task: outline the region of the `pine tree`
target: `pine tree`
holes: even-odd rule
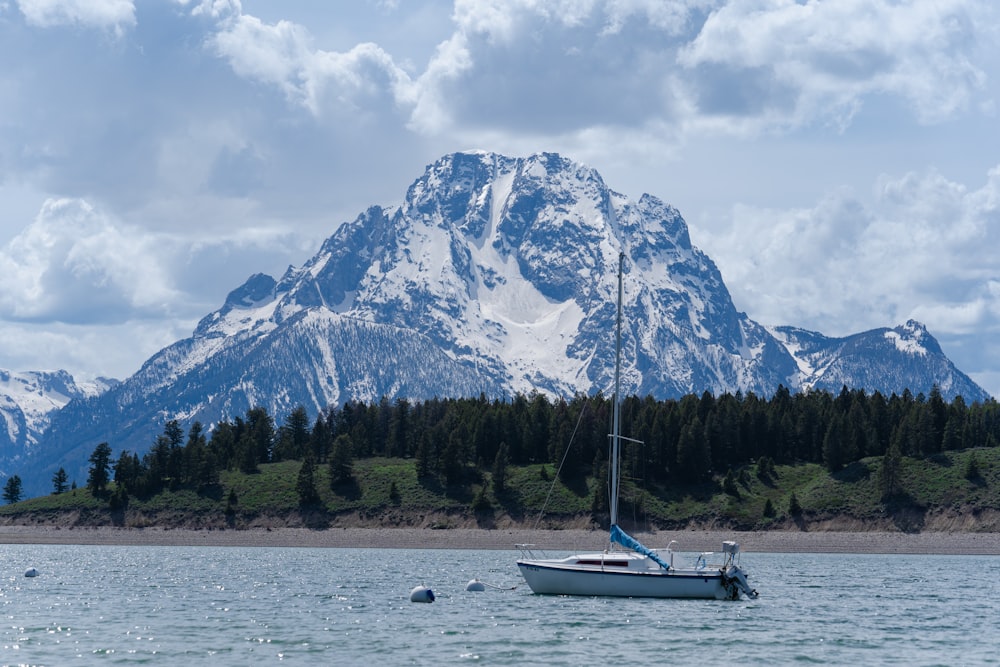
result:
[[[761,481],[768,482],[774,481],[776,477],[776,472],[773,459],[767,456],[762,456],[757,463],[757,476]]]
[[[313,506],[319,503],[320,499],[315,486],[314,464],[311,455],[304,460],[299,472],[297,479],[296,488],[300,506],[305,507]]]
[[[91,492],[95,496],[105,491],[110,479],[111,456],[112,452],[108,443],[99,443],[89,458],[91,465],[88,476],[87,487]]]
[[[609,504],[608,471],[606,461],[596,466],[595,475],[597,481],[594,485],[594,489],[592,495],[591,510],[592,516],[596,519],[608,514],[610,510]]]
[[[844,444],[845,430],[845,418],[839,415],[832,418],[823,440],[823,463],[829,472],[837,472],[843,468],[845,464],[845,448]]]
[[[788,510],[789,515],[793,517],[797,517],[802,514],[802,509],[798,499],[795,493],[793,492],[790,497],[789,501]]]
[[[187,442],[184,448],[183,457],[183,483],[191,484],[198,488],[206,488],[212,484],[212,476],[209,469],[215,471],[215,464],[209,461],[209,455],[207,441],[203,431],[203,426],[199,421],[195,421],[190,427]]]
[[[930,456],[940,451],[941,437],[937,431],[935,414],[930,403],[925,403],[916,407],[915,434],[918,453],[924,456]]]
[[[961,431],[962,427],[961,422],[965,419],[954,415],[949,417],[946,421],[942,437],[942,449],[948,451],[956,450],[962,448],[961,435]]]
[[[60,467],[53,476],[52,480],[53,486],[53,493],[57,495],[65,492],[68,488],[68,476],[64,468]]]
[[[732,468],[728,469],[723,482],[723,489],[726,494],[736,497],[739,497],[739,491]]]
[[[686,481],[700,481],[708,474],[711,463],[711,458],[704,432],[704,426],[699,418],[695,417],[693,421],[682,429],[677,449],[677,459],[678,469]]]
[[[549,442],[550,438],[551,404],[544,394],[538,393],[533,396],[530,405],[525,433],[524,442],[529,455],[535,462],[545,462],[548,458]]]
[[[152,494],[158,493],[163,487],[168,475],[170,452],[170,442],[167,436],[159,435],[150,450],[143,458],[146,470],[145,492]]]
[[[167,466],[165,476],[172,490],[178,488],[185,482],[185,459],[183,446],[184,436],[180,423],[176,420],[171,420],[165,425],[164,436],[168,442]]]
[[[183,431],[178,420],[170,420],[165,424],[164,431],[164,435],[168,440],[171,447],[180,447],[184,439]]]
[[[120,486],[116,486],[116,488],[112,491],[108,500],[109,504],[109,508],[113,511],[121,511],[127,508],[129,498],[126,489]]]
[[[418,444],[416,455],[416,473],[418,478],[423,479],[430,478],[435,468],[435,464],[433,458],[433,445],[431,431],[425,431]]]
[[[245,474],[255,474],[259,473],[259,456],[255,442],[249,433],[244,433],[237,444],[236,451],[236,459],[239,470]]]
[[[235,517],[236,507],[238,503],[238,498],[235,489],[230,489],[227,499],[225,513],[227,517],[231,518]]]
[[[278,430],[277,443],[274,449],[273,461],[285,460],[294,460],[306,457],[310,437],[309,420],[305,407],[300,405],[291,412],[287,417],[284,424]]]
[[[966,479],[973,481],[978,480],[981,476],[978,460],[974,452],[969,455],[966,463],[964,475]]]
[[[123,490],[126,493],[138,491],[142,471],[140,463],[137,455],[132,454],[127,450],[123,450],[113,467],[114,471],[114,480],[118,488]]]
[[[500,441],[503,441],[499,429],[499,423],[494,409],[484,409],[484,413],[477,422],[473,435],[473,449],[476,460],[486,462],[495,461]]]
[[[310,434],[309,441],[309,448],[318,463],[326,463],[332,441],[331,434],[327,420],[321,414],[317,419]]]
[[[22,497],[22,479],[17,475],[12,475],[7,480],[4,486],[3,499],[9,504],[13,504],[19,502]]]
[[[887,500],[899,494],[901,489],[902,456],[898,444],[894,441],[888,448],[882,458],[882,463],[879,473],[879,488],[881,492],[883,501]]]
[[[246,417],[246,427],[252,450],[252,454],[256,459],[255,464],[270,462],[273,450],[275,438],[275,429],[273,420],[264,407],[258,406],[248,410]]]
[[[475,512],[487,512],[493,509],[492,504],[486,494],[486,487],[484,486],[480,487],[475,495],[471,504],[471,509]]]
[[[509,462],[508,451],[506,443],[501,443],[493,463],[492,474],[494,493],[499,496],[506,489],[507,473]]]
[[[769,518],[774,517],[776,513],[772,502],[770,498],[768,498],[765,503],[763,511],[763,516]]]
[[[409,401],[403,398],[398,398],[390,411],[391,416],[388,424],[387,447],[389,456],[403,457],[411,455],[412,451],[411,444],[411,407]]]
[[[346,435],[340,435],[334,441],[330,459],[328,466],[331,486],[335,486],[350,481],[353,477],[353,460],[352,443],[350,437]]]
[[[243,422],[238,416],[233,422],[223,421],[217,424],[213,430],[209,444],[209,450],[220,469],[231,469],[238,468],[238,462],[236,458],[237,447]]]
[[[449,486],[459,485],[465,480],[466,466],[466,431],[461,425],[452,431],[449,435],[440,460],[441,472],[445,479],[445,484]]]

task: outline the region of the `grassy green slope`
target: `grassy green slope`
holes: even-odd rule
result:
[[[130,498],[126,507],[112,510],[107,499],[95,498],[85,489],[30,499],[0,508],[0,523],[17,524],[159,526],[200,528],[299,525],[320,528],[342,525],[450,527],[467,526],[583,527],[606,520],[606,513],[593,514],[594,499],[603,493],[593,478],[568,486],[553,479],[550,465],[510,468],[505,492],[496,495],[487,474],[460,488],[446,488],[439,482],[418,479],[413,460],[376,458],[355,461],[354,482],[331,488],[326,466],[317,466],[315,480],[321,503],[308,509],[299,506],[296,482],[301,462],[291,461],[261,466],[260,474],[222,473],[220,487],[201,493],[185,489],[165,492],[146,499]],[[665,529],[691,527],[742,529],[869,529],[994,531],[1000,527],[1000,449],[979,449],[945,453],[926,459],[903,459],[899,493],[884,501],[879,486],[880,458],[864,459],[833,475],[819,465],[777,466],[773,478],[760,477],[754,467],[735,472],[736,493],[724,493],[721,478],[695,485],[641,491],[633,480],[623,483],[622,524]],[[793,494],[803,510],[798,516],[788,513]],[[974,456],[980,475],[968,477],[969,458]],[[773,512],[765,512],[769,500]]]

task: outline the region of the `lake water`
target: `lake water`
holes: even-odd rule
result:
[[[327,665],[482,664],[486,665],[689,664],[971,665],[1000,663],[1000,557],[830,555],[744,553],[741,560],[761,598],[736,602],[553,597],[532,595],[515,567],[517,551],[53,546],[0,545],[0,665],[254,665],[258,664]],[[420,583],[432,587],[438,599],[432,604],[410,603],[409,591]],[[517,590],[464,591],[470,578]],[[25,579],[24,571],[33,565],[41,574]]]

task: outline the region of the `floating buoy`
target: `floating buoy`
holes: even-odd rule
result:
[[[511,591],[516,590],[517,586],[505,587],[495,585],[483,582],[476,578],[474,578],[467,583],[466,591],[482,592],[489,588],[502,591]]]
[[[39,571],[35,568],[34,567],[30,567],[25,571],[24,576],[27,577],[35,577],[39,575]]]
[[[410,598],[411,602],[431,603],[435,601],[435,596],[433,592],[430,588],[423,586],[417,586],[411,590]]]

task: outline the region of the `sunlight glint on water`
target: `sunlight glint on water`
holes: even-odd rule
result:
[[[743,554],[742,561],[761,596],[757,601],[732,602],[550,597],[532,595],[517,573],[515,551],[51,546],[0,545],[0,611],[3,621],[0,664],[67,665],[154,663],[160,665],[334,664],[390,665],[471,662],[494,665],[578,665],[602,662],[682,665],[737,661],[742,664],[997,664],[1000,640],[994,628],[1000,607],[996,578],[1000,557]],[[409,591],[419,583],[432,587],[438,599],[434,604],[409,603]],[[519,586],[513,591],[465,592],[465,584],[475,577],[497,586]],[[23,578],[24,569],[34,566],[42,573],[36,579]]]

